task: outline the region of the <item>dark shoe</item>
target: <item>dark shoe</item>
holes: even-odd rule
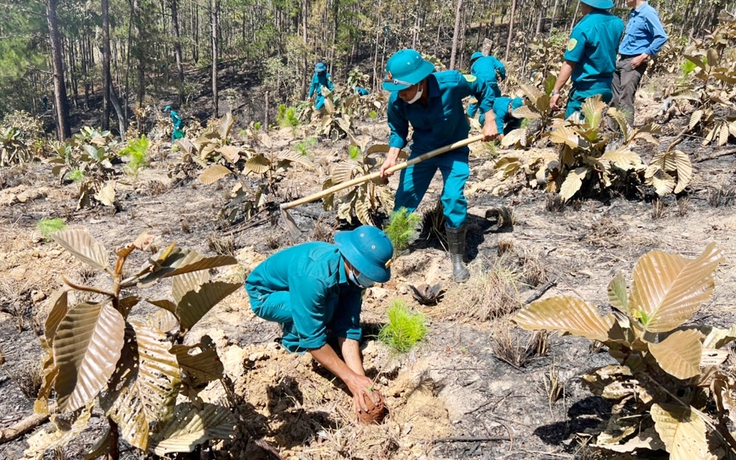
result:
[[[453,281],[460,283],[464,282],[469,278],[470,274],[464,263],[466,231],[466,226],[464,225],[457,228],[446,227],[446,234],[453,267]]]

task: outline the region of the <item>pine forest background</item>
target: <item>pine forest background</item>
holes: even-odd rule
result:
[[[526,64],[536,42],[564,43],[578,15],[578,0],[418,0],[405,2],[341,0],[0,0],[3,15],[0,24],[0,119],[20,110],[42,117],[59,138],[69,138],[73,127],[83,123],[123,133],[136,116],[136,108],[150,106],[160,109],[169,104],[183,108],[202,95],[196,83],[207,82],[209,106],[196,108],[201,119],[219,116],[229,110],[242,112],[245,121],[268,121],[268,111],[280,104],[293,104],[305,98],[315,61],[324,60],[335,81],[345,81],[356,67],[368,77],[367,86],[373,91],[379,90],[385,60],[396,50],[412,46],[453,68],[467,71],[469,56],[485,42],[492,44],[491,53],[505,61],[514,60],[509,70],[522,80],[534,74]],[[659,11],[674,45],[683,45],[715,25],[720,11],[736,12],[736,0],[678,0],[649,2]],[[244,93],[251,107],[231,107],[221,102],[233,88]],[[626,1],[617,0],[613,12],[626,20]],[[231,81],[222,77],[224,69],[234,70]],[[560,61],[562,56],[550,56],[551,61]]]

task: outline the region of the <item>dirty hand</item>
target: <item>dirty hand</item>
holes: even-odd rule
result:
[[[387,177],[391,176],[394,172],[386,172],[387,169],[396,165],[396,159],[387,158],[382,165],[380,169],[380,176],[383,177]]]
[[[380,394],[376,391],[372,391],[373,385],[372,380],[362,375],[356,375],[350,382],[346,382],[353,396],[356,415],[357,415],[362,411],[368,411],[369,407],[369,400],[374,406],[380,399]]]
[[[498,137],[498,129],[496,125],[495,120],[490,121],[492,122],[485,123],[480,133],[484,136],[482,141],[490,141]]]
[[[560,98],[560,94],[559,93],[551,96],[549,105],[550,109],[554,110],[558,110],[561,108],[558,104],[559,98]]]
[[[642,53],[642,54],[636,57],[631,60],[631,65],[633,69],[634,69],[641,65],[648,57],[647,53]]]

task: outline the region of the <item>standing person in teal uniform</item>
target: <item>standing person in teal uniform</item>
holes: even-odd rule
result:
[[[613,0],[581,0],[581,10],[584,16],[573,28],[564,57],[564,61],[553,90],[550,105],[550,109],[559,109],[560,90],[570,78],[572,82],[572,87],[568,96],[565,118],[581,110],[582,103],[588,98],[598,95],[602,95],[602,100],[607,103],[613,99],[612,85],[613,77],[616,67],[616,55],[619,42],[624,29],[623,21],[606,10],[614,6]]]
[[[649,60],[657,55],[669,38],[659,18],[657,11],[644,0],[627,0],[628,7],[632,8],[624,36],[619,48],[619,55],[613,80],[613,98],[612,105],[622,110],[626,116],[628,123],[633,126],[635,110],[635,97],[641,78],[647,67]]]
[[[367,398],[376,403],[379,396],[372,390],[373,382],[365,375],[359,348],[362,333],[360,322],[363,290],[375,284],[388,281],[390,277],[390,263],[393,252],[393,246],[385,233],[374,227],[365,225],[350,231],[337,232],[334,237],[335,243],[309,242],[279,251],[257,266],[246,279],[245,286],[253,312],[263,319],[279,323],[283,332],[282,345],[291,352],[309,352],[315,359],[347,385],[354,399],[356,414],[367,410]],[[328,332],[336,335],[342,354],[342,360],[328,343]]]
[[[318,110],[324,108],[324,97],[322,93],[322,86],[327,87],[330,91],[334,91],[334,85],[328,72],[327,74],[327,68],[324,63],[318,62],[315,66],[315,71],[310,86],[308,97],[311,100],[313,96],[316,96],[314,106]]]
[[[390,175],[386,170],[396,164],[399,153],[406,146],[410,124],[413,129],[410,159],[446,145],[466,139],[470,129],[463,106],[463,99],[472,95],[478,100],[481,111],[487,115],[482,130],[485,140],[493,140],[498,133],[492,107],[495,96],[492,88],[484,80],[471,76],[466,76],[455,70],[434,73],[435,65],[424,59],[420,53],[412,49],[404,49],[394,54],[388,61],[386,67],[387,75],[382,85],[384,89],[391,92],[387,108],[388,123],[391,133],[389,141],[390,148],[380,171],[383,177]],[[446,233],[453,266],[453,278],[460,283],[468,279],[469,273],[463,262],[465,250],[467,203],[464,193],[464,187],[469,175],[468,157],[470,149],[466,146],[424,161],[402,170],[395,200],[395,210],[405,208],[412,213],[418,206],[438,168],[442,174],[444,185],[441,198],[447,225]]]
[[[166,106],[164,109],[164,113],[170,112],[170,118],[172,122],[173,127],[172,132],[172,144],[177,140],[184,137],[184,133],[182,129],[183,125],[183,121],[176,110],[172,109],[171,106]]]
[[[470,60],[471,66],[470,70],[471,74],[486,81],[492,88],[496,97],[501,97],[501,91],[499,85],[499,80],[502,81],[506,79],[506,69],[503,63],[493,56],[484,56],[480,51],[476,51],[471,56]],[[478,103],[469,104],[467,113],[471,118],[475,116],[478,110]],[[484,120],[480,120],[482,125]]]

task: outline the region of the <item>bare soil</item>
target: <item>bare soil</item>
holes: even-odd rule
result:
[[[375,380],[390,412],[381,425],[357,424],[347,388],[307,355],[288,354],[277,344],[278,326],[260,320],[251,313],[244,290],[232,295],[211,311],[187,338],[194,343],[205,333],[215,340],[226,371],[245,404],[238,409],[248,429],[203,450],[196,458],[265,460],[274,457],[247,438],[248,431],[266,442],[285,459],[448,459],[463,458],[530,459],[581,458],[590,453],[577,434],[594,430],[607,420],[610,406],[581,387],[580,374],[613,361],[606,353],[592,350],[587,339],[550,336],[546,353],[517,368],[498,358],[499,343],[505,335],[523,343],[530,335],[510,325],[507,318],[479,319],[477,306],[469,304],[490,269],[503,264],[520,276],[509,310],[518,307],[551,281],[556,284],[543,295],[572,294],[608,309],[606,285],[619,270],[629,275],[638,257],[655,248],[694,258],[713,240],[723,249],[726,261],[718,270],[715,296],[693,320],[726,328],[736,321],[730,303],[736,288],[736,217],[733,212],[734,166],[732,154],[706,160],[726,151],[700,147],[699,140],[687,140],[678,147],[690,154],[695,166],[694,181],[683,195],[658,201],[613,196],[576,201],[560,212],[548,212],[545,192],[524,187],[518,177],[501,183],[495,176],[485,147],[474,145],[468,194],[470,208],[468,246],[473,278],[463,286],[452,283],[450,261],[439,240],[421,237],[395,263],[391,281],[366,292],[362,319],[365,324],[363,352],[367,374]],[[42,218],[62,217],[71,226],[83,226],[110,250],[129,242],[144,230],[159,236],[158,247],[175,240],[182,247],[213,255],[213,247],[230,247],[240,264],[220,270],[215,276],[240,281],[265,257],[292,243],[276,210],[252,227],[247,221],[228,228],[214,218],[233,182],[204,186],[195,179],[168,176],[180,160],[179,154],[165,152],[135,179],[118,180],[119,207],[76,211],[76,184],[58,184],[48,164],[36,163],[0,170],[0,347],[5,362],[0,368],[0,429],[32,414],[32,399],[24,395],[25,380],[41,358],[37,337],[52,293],[62,285],[61,275],[94,284],[105,278],[89,270],[54,243],[44,241],[34,229]],[[390,300],[400,298],[428,317],[430,331],[425,341],[407,355],[393,355],[375,338]],[[312,151],[317,169],[309,171],[298,166],[288,171],[284,180],[295,197],[319,191],[330,163],[346,158],[347,142],[322,139]],[[304,231],[301,241],[328,237],[333,229],[348,227],[316,203],[291,211]],[[101,433],[102,415],[97,413],[87,431],[65,449],[66,458],[79,458]],[[435,306],[422,306],[412,297],[409,285],[442,283],[446,296]],[[498,230],[485,212],[504,206],[513,209],[513,226]],[[550,402],[543,380],[554,368],[565,388],[561,398]],[[385,120],[359,125],[359,131],[382,143],[388,136]],[[21,458],[29,435],[0,446],[0,458]],[[667,128],[658,147],[640,146],[645,159],[669,145],[678,129],[674,125]],[[426,212],[434,206],[442,185],[437,177],[419,211]],[[215,382],[203,394],[208,401],[224,397],[224,389]],[[658,106],[645,92],[643,118]],[[271,137],[288,139],[292,135],[284,131]],[[144,315],[153,310],[143,307],[133,313]],[[126,458],[139,458],[133,451],[125,451]]]

